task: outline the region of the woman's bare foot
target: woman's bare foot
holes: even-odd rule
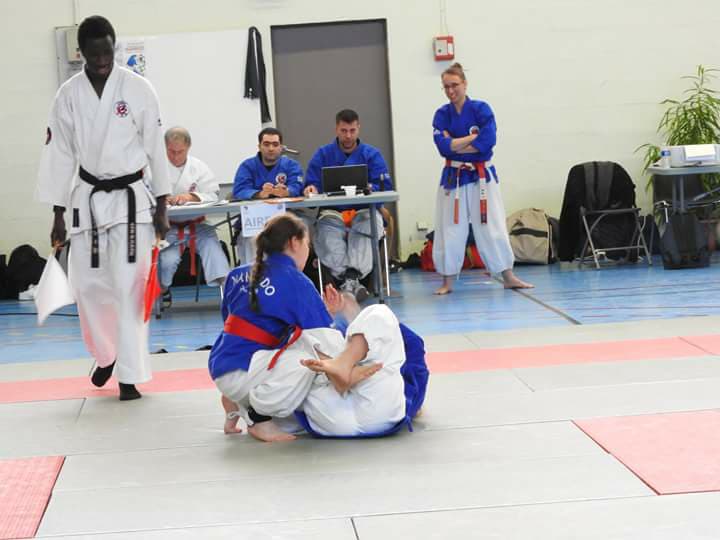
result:
[[[383,364],[379,363],[374,363],[369,365],[359,366],[355,366],[351,372],[351,376],[350,387],[354,386],[360,382],[369,378],[378,372],[383,368]]]
[[[444,295],[448,294],[452,292],[452,288],[454,276],[443,276],[443,281],[442,286],[436,290],[434,294],[439,295]]]
[[[248,433],[257,440],[264,442],[285,442],[295,440],[296,436],[283,431],[271,420],[260,422],[248,427]]]
[[[231,434],[242,433],[242,429],[236,427],[240,417],[238,405],[224,395],[221,398],[221,403],[226,415],[225,422],[223,428],[225,434]]]
[[[510,269],[509,269],[502,272],[503,283],[505,289],[523,289],[534,288],[534,285],[523,281],[518,278]]]
[[[331,360],[327,360],[308,359],[306,360],[301,360],[301,364],[313,371],[325,374],[338,393],[342,394],[346,392],[353,386],[361,381],[370,377],[382,369],[383,364],[372,364],[364,366],[354,366],[351,370],[348,378],[346,378],[341,366]]]
[[[306,359],[299,362],[312,371],[325,374],[338,392],[343,393],[349,389],[351,385],[352,369],[348,372],[345,366],[331,359],[327,360],[323,359]]]
[[[226,415],[226,419],[224,425],[224,433],[229,435],[234,434],[242,433],[242,428],[237,427],[238,422],[240,417],[239,413],[235,412],[231,412]]]
[[[323,356],[318,359],[313,359],[301,360],[301,364],[316,372],[320,372],[325,373],[339,392],[345,392],[351,385],[351,377],[352,371],[356,364],[365,358],[369,350],[369,346],[363,334],[354,334],[347,339],[344,350],[334,359]]]

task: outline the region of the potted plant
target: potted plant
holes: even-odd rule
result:
[[[685,90],[681,100],[665,99],[660,104],[668,106],[659,123],[657,130],[661,140],[668,146],[694,144],[720,144],[720,93],[709,85],[719,70],[706,68],[702,65],[698,65],[695,75],[682,77],[690,82],[690,87]],[[718,220],[718,210],[702,209],[697,216],[707,223],[709,248],[714,251],[716,245],[715,224]],[[650,143],[646,143],[635,150],[644,150],[643,172],[660,159],[660,146]],[[720,186],[720,174],[705,174],[700,176],[703,188],[707,191]],[[646,185],[646,189],[653,188],[654,180],[650,177]]]
[[[701,144],[720,144],[720,93],[709,86],[711,81],[719,70],[706,68],[702,65],[698,65],[696,75],[681,77],[691,82],[690,87],[683,92],[684,99],[680,100],[670,99],[663,100],[660,104],[669,106],[663,115],[657,129],[661,139],[669,146],[676,145]],[[660,147],[650,143],[646,143],[635,150],[644,150],[643,172],[660,159]],[[702,175],[705,188],[709,190],[720,185],[720,175]],[[650,188],[652,184],[651,178],[646,187]]]

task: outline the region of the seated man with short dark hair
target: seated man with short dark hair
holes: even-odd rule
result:
[[[302,168],[298,162],[283,155],[283,136],[279,129],[268,127],[261,130],[258,136],[258,151],[256,155],[243,161],[240,165],[235,175],[233,187],[233,199],[242,200],[293,197],[301,196],[304,184]],[[251,239],[238,235],[238,256],[243,263],[251,263],[254,259],[254,245]]]
[[[316,233],[313,239],[315,250],[322,264],[329,268],[332,275],[343,291],[352,293],[360,303],[368,297],[368,291],[359,281],[370,273],[373,265],[369,206],[365,205],[348,205],[330,209],[324,208],[320,213],[316,226]],[[305,195],[322,192],[322,167],[366,164],[368,168],[369,186],[372,191],[389,190],[393,189],[387,165],[379,150],[359,140],[360,124],[357,112],[345,108],[336,115],[336,139],[329,144],[321,147],[315,152],[307,168]],[[382,237],[382,217],[378,211],[375,217]]]

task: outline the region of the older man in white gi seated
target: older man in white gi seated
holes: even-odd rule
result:
[[[200,254],[206,283],[212,286],[221,286],[230,269],[227,258],[221,247],[215,228],[208,224],[201,218],[182,222],[170,221],[171,228],[166,238],[171,244],[180,243],[162,251],[160,258],[160,278],[164,303],[171,304],[170,286],[184,250],[189,248],[191,260],[191,275],[196,275],[195,260],[196,252]],[[172,127],[165,134],[165,142],[170,168],[171,194],[168,198],[169,204],[178,206],[190,203],[200,203],[217,202],[219,195],[219,184],[209,167],[202,161],[188,154],[192,144],[190,133],[183,127]]]

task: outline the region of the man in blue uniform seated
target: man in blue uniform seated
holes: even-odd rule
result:
[[[368,205],[348,205],[320,210],[313,242],[321,263],[328,268],[342,291],[352,293],[360,303],[368,297],[368,292],[360,282],[373,268],[370,216]],[[322,193],[322,167],[366,164],[368,168],[369,186],[372,191],[389,190],[393,189],[386,162],[378,149],[359,140],[360,124],[357,112],[347,109],[336,114],[336,139],[331,143],[321,147],[315,153],[307,167],[305,194]],[[381,224],[382,220],[380,213],[376,211],[376,223]]]
[[[236,172],[233,185],[233,199],[238,200],[264,199],[302,196],[304,184],[302,166],[296,161],[283,155],[283,135],[277,128],[267,127],[260,131],[258,138],[258,153],[254,156],[243,161]],[[254,260],[255,252],[252,240],[238,235],[238,256],[242,262],[249,263]],[[238,222],[235,227],[240,227]]]

